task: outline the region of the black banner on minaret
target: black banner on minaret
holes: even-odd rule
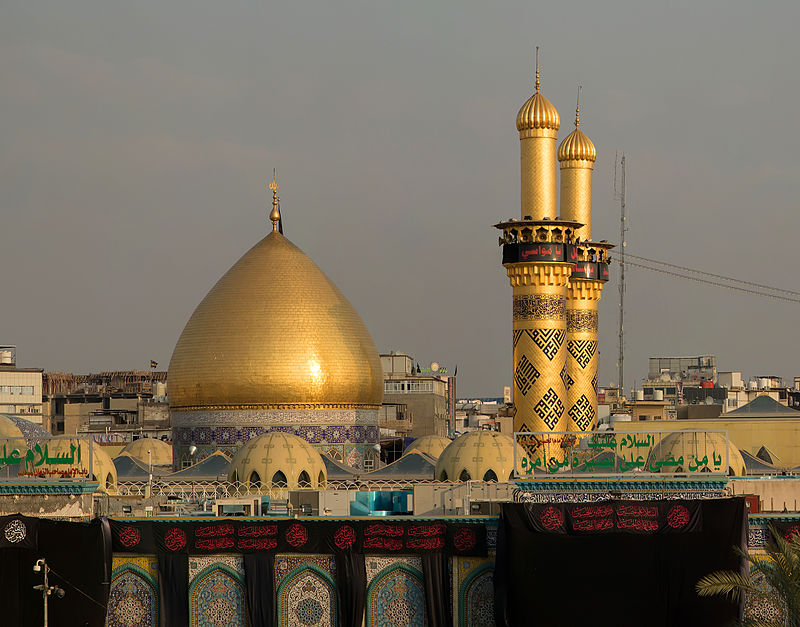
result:
[[[566,257],[565,250],[566,246],[562,243],[544,242],[526,242],[528,243],[505,244],[503,247],[503,263],[534,262],[564,262]]]

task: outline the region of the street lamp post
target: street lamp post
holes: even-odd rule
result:
[[[55,594],[59,598],[63,598],[65,594],[64,590],[57,586],[50,586],[48,580],[48,574],[50,569],[44,558],[38,559],[33,567],[33,572],[43,572],[43,584],[34,586],[34,589],[42,591],[44,615],[43,622],[44,627],[48,627],[48,599],[51,594]]]

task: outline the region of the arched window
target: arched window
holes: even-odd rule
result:
[[[330,448],[326,453],[330,458],[336,461],[340,461],[340,462],[344,460],[342,453],[338,450],[334,448]]]
[[[465,469],[460,473],[459,477],[459,481],[463,482],[468,481],[471,479],[470,473]]]
[[[279,487],[284,488],[288,486],[288,482],[287,481],[286,476],[283,472],[279,470],[273,475],[272,479],[272,483],[273,487]]]
[[[260,476],[257,471],[252,471],[249,479],[249,483],[251,487],[260,488],[261,486],[261,480]]]
[[[324,486],[326,482],[325,475],[323,471],[320,471],[318,478],[318,484],[319,488]]]
[[[311,487],[310,477],[307,471],[303,470],[298,477],[298,487],[303,488],[307,488]]]
[[[514,472],[513,470],[509,473],[509,477],[508,479],[509,481],[513,481],[514,476]]]
[[[446,471],[444,470],[443,470],[440,475],[440,480],[443,481],[448,481],[448,475]]]
[[[498,480],[496,473],[491,469],[487,470],[483,477],[483,481],[489,482],[490,481],[497,482]]]
[[[106,489],[110,489],[114,486],[114,482],[113,475],[109,472],[106,478]]]

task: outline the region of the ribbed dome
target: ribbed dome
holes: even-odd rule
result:
[[[324,488],[327,481],[327,473],[325,465],[319,452],[305,440],[295,435],[279,432],[272,432],[252,439],[239,449],[231,462],[229,470],[229,480],[234,483],[239,482],[255,487],[314,488]]]
[[[494,431],[479,430],[466,433],[453,441],[439,456],[436,467],[436,478],[445,481],[489,480],[505,482],[513,478],[515,442],[512,438]],[[521,472],[521,455],[517,454],[517,471]]]
[[[220,279],[194,311],[174,349],[168,372],[168,395],[172,410],[257,409],[377,408],[382,403],[383,375],[376,347],[360,317],[338,288],[309,257],[278,232],[272,232],[252,248]]]
[[[560,117],[555,107],[542,94],[537,91],[523,105],[517,114],[516,125],[518,131],[522,131],[532,129],[548,129],[556,131],[560,128]]]
[[[451,444],[452,440],[443,436],[433,435],[427,435],[413,441],[405,450],[403,456],[412,452],[416,452],[423,453],[435,459],[437,459],[446,448]]]
[[[135,458],[144,463],[151,463],[154,465],[171,465],[173,461],[173,453],[172,446],[158,439],[144,437],[146,438],[140,438],[126,445],[119,454],[122,455],[128,455]]]
[[[658,461],[671,457],[676,460],[683,459],[683,464],[676,467],[670,466],[660,468],[660,472],[712,472],[740,476],[746,476],[746,466],[737,446],[731,441],[727,439],[727,456],[726,452],[726,439],[723,433],[713,432],[676,431],[665,436],[651,451],[647,461],[647,467],[656,466]],[[714,457],[724,465],[727,457],[727,467],[713,467]],[[700,463],[699,459],[704,459],[706,463]]]
[[[595,146],[588,136],[577,128],[561,142],[557,154],[559,162],[577,160],[581,160],[595,162],[597,154]]]

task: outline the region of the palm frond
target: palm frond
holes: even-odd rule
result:
[[[760,590],[753,586],[749,577],[733,571],[716,571],[702,578],[696,585],[696,591],[701,596],[712,596],[719,595],[727,597],[734,601],[738,601],[742,593],[746,591],[756,594],[762,594]]]

